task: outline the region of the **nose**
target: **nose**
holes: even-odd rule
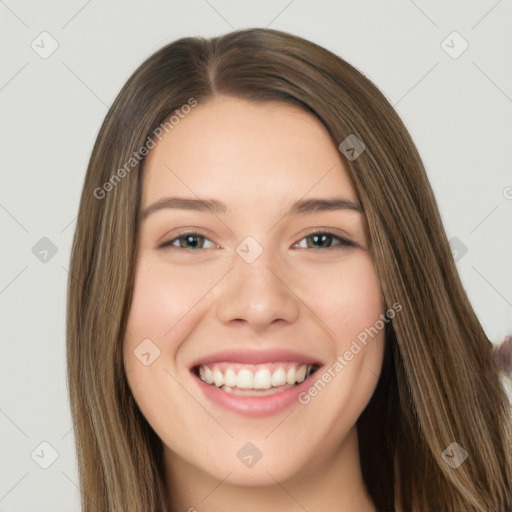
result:
[[[300,308],[300,300],[297,292],[287,278],[286,272],[283,272],[283,262],[279,263],[269,249],[265,249],[261,255],[252,263],[248,263],[242,258],[235,254],[233,263],[234,267],[219,284],[216,309],[218,319],[225,324],[233,322],[246,323],[255,331],[260,331],[264,330],[274,323],[292,323],[297,319]]]

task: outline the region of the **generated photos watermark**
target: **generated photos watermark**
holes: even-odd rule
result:
[[[337,376],[362,349],[361,345],[366,346],[369,340],[374,338],[385,326],[388,322],[396,316],[396,313],[402,310],[402,305],[396,302],[385,313],[380,315],[380,318],[375,322],[373,326],[366,328],[358,334],[356,338],[351,343],[350,348],[345,351],[342,355],[338,355],[336,360],[327,368],[323,370],[321,374],[307,391],[301,392],[298,396],[298,400],[301,404],[306,405],[325,388],[328,383]]]
[[[172,130],[179,124],[180,120],[185,118],[198,103],[195,98],[190,98],[186,103],[177,109],[148,136],[143,146],[140,147],[138,151],[133,152],[132,155],[123,166],[118,169],[102,186],[94,189],[93,194],[99,200],[105,198],[106,194],[115,188],[122,178],[129,174],[133,168],[137,166],[149,152],[152,148],[156,147],[156,143],[155,138],[162,142],[164,133],[168,134]]]

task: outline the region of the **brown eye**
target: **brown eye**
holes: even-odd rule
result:
[[[187,233],[183,233],[176,237],[172,239],[162,243],[158,248],[164,248],[189,249],[196,250],[201,249],[205,249],[204,245],[206,240],[212,242],[207,238],[197,233],[191,232]],[[178,245],[174,244],[177,240]]]
[[[340,237],[328,232],[314,232],[306,236],[301,240],[308,240],[305,248],[322,249],[334,249],[346,247],[356,247],[356,244],[350,241]],[[334,240],[339,242],[333,245],[332,243]],[[294,246],[297,247],[298,243]]]

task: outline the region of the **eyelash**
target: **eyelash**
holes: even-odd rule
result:
[[[326,235],[339,241],[339,244],[330,247],[322,248],[317,248],[316,250],[320,249],[329,250],[342,249],[348,247],[357,247],[356,244],[348,240],[338,236],[328,231],[314,231],[309,233],[299,240],[299,242],[315,235]],[[179,234],[174,238],[164,242],[158,248],[178,249],[180,250],[197,251],[206,250],[205,248],[191,249],[184,248],[173,246],[172,243],[181,238],[184,238],[188,236],[193,236],[211,241],[211,240],[197,232],[191,231],[187,231]],[[308,248],[312,250],[316,248]]]

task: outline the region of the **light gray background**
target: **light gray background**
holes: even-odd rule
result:
[[[389,1],[224,1],[220,0],[174,1],[108,1],[94,0],[38,1],[0,0],[0,127],[1,153],[0,224],[1,228],[0,295],[1,334],[0,421],[0,512],[31,511],[79,511],[79,493],[72,430],[68,407],[65,368],[65,295],[72,235],[87,161],[101,122],[123,83],[142,61],[163,45],[185,35],[215,36],[239,27],[269,27],[292,32],[315,41],[342,56],[373,80],[399,112],[417,145],[434,189],[449,238],[458,238],[468,251],[456,262],[469,297],[489,337],[496,343],[512,328],[512,57],[512,0],[450,1],[403,0]],[[457,59],[447,54],[461,50],[461,41],[448,36],[455,30],[470,44]],[[56,246],[57,252],[44,258],[44,236]],[[50,49],[54,38],[59,48],[45,60],[39,54]]]

